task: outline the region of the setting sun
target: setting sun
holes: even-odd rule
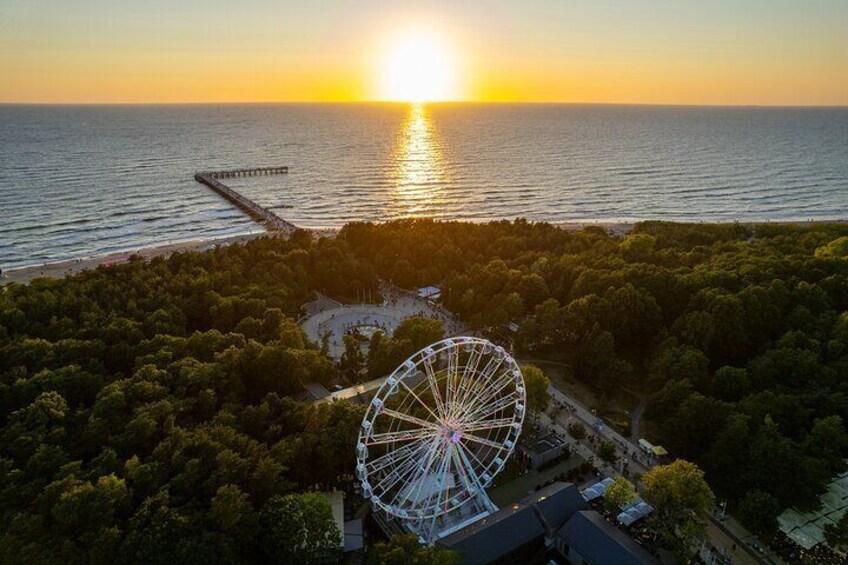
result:
[[[418,102],[440,101],[458,98],[456,74],[456,56],[449,48],[444,40],[436,34],[421,30],[411,30],[399,35],[387,45],[382,63],[378,95],[383,100]]]

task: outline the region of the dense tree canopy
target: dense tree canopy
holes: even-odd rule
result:
[[[303,231],[288,240],[267,237],[248,244],[102,268],[62,280],[38,280],[27,286],[13,285],[0,292],[0,562],[162,562],[264,562],[272,559],[260,542],[273,500],[317,486],[332,487],[353,470],[353,448],[362,410],[345,402],[318,408],[296,401],[307,381],[328,384],[363,365],[362,358],[338,368],[298,328],[299,307],[318,291],[343,299],[378,291],[378,276],[406,287],[440,284],[445,305],[476,330],[502,336],[514,321],[516,351],[566,363],[575,377],[602,395],[628,388],[650,396],[648,416],[671,454],[698,462],[713,488],[747,510],[814,506],[827,481],[844,469],[848,446],[848,261],[844,252],[848,226],[640,224],[624,239],[594,228],[575,232],[523,221],[477,224],[407,220],[378,225],[359,223],[346,226],[339,237],[314,241]],[[377,333],[365,364],[373,374],[385,374],[416,349],[443,335],[439,322],[418,319],[407,323],[390,338]]]
[[[28,286],[13,285],[0,295],[0,563],[169,563],[264,562],[281,558],[276,545],[258,540],[279,535],[282,495],[314,486],[331,487],[352,470],[353,447],[361,416],[359,408],[345,404],[314,408],[286,397],[300,394],[305,381],[329,382],[337,369],[305,338],[295,323],[300,307],[317,289],[349,296],[358,288],[377,288],[373,268],[352,256],[341,241],[312,241],[300,233],[291,240],[265,239],[204,253],[193,253],[99,269],[63,280],[38,280]]]
[[[388,375],[410,356],[432,343],[441,340],[444,336],[444,328],[441,321],[419,316],[411,316],[400,323],[393,333],[391,338],[387,337],[381,332],[376,332],[371,339],[367,362],[369,374],[374,378]]]
[[[571,233],[547,224],[521,221],[481,224],[411,220],[379,225],[351,224],[342,231],[357,255],[371,262],[379,274],[409,287],[440,282],[445,304],[474,328],[500,336],[509,322],[518,323],[517,352],[569,363],[573,375],[604,396],[626,387],[651,396],[648,413],[659,432],[657,439],[674,455],[698,462],[721,495],[739,503],[752,490],[772,495],[780,507],[813,508],[828,481],[845,467],[848,448],[848,257],[845,253],[848,226],[836,224],[802,226],[774,225],[640,223],[623,239],[593,228]]]

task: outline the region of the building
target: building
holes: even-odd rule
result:
[[[474,565],[512,563],[523,561],[532,562],[536,556],[545,553],[545,527],[538,518],[533,507],[525,504],[515,503],[479,520],[457,532],[439,540],[436,544],[461,554],[464,565]]]
[[[521,450],[529,459],[533,469],[538,469],[552,462],[567,458],[570,453],[566,441],[554,432],[552,432],[543,436],[520,442],[519,446]]]
[[[338,552],[318,560],[329,563],[336,563],[341,559],[341,554],[364,549],[363,521],[359,519],[345,521],[345,515],[344,496],[342,492],[334,490],[320,493],[326,498],[330,504],[332,512],[333,520],[341,535],[341,538]]]
[[[588,506],[579,491],[573,484],[558,482],[542,489],[438,541],[438,545],[456,551],[462,555],[463,563],[470,565],[493,563],[537,562],[545,558],[550,550],[550,540],[571,515]]]
[[[556,555],[574,565],[656,565],[660,562],[626,534],[608,521],[599,513],[589,510],[585,499],[573,484],[557,482],[534,493],[438,541],[437,545],[458,552],[466,565],[517,563],[531,564],[547,562]]]
[[[658,565],[659,561],[625,533],[611,524],[598,511],[584,510],[575,513],[558,532],[555,542],[558,552],[573,565]]]

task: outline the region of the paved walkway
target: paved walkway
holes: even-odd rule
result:
[[[627,464],[631,474],[636,473],[642,474],[658,463],[655,458],[642,452],[638,445],[622,436],[614,430],[605,425],[588,409],[572,398],[552,386],[548,390],[552,397],[553,417],[543,413],[540,417],[540,422],[558,433],[565,435],[571,449],[587,460],[593,461],[603,474],[613,477],[622,474],[623,464]],[[712,551],[706,550],[715,563],[720,563],[722,558],[729,563],[744,565],[760,563],[783,564],[782,560],[771,552],[757,551],[755,547],[761,548],[755,537],[730,516],[720,522],[713,516],[706,525]],[[580,422],[587,428],[587,432],[613,443],[616,447],[619,460],[615,467],[603,464],[593,451],[594,445],[586,441],[577,442],[567,434],[567,426],[574,422]],[[556,408],[557,402],[561,405],[561,409]]]
[[[344,352],[344,334],[357,327],[364,331],[379,329],[390,336],[403,320],[411,316],[422,316],[443,321],[446,336],[462,334],[467,328],[449,312],[415,295],[385,286],[380,290],[385,298],[382,304],[367,304],[345,305],[320,295],[317,300],[303,306],[308,316],[301,321],[301,327],[311,340],[320,344],[325,333],[329,333],[329,356],[335,360],[339,360]]]

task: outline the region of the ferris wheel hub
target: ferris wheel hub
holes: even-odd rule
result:
[[[452,443],[454,444],[459,443],[462,438],[462,428],[454,428],[445,426],[444,431],[444,436],[448,443]]]

